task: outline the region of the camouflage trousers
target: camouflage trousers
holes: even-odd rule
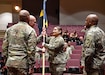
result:
[[[28,75],[28,69],[26,69],[20,68],[8,67],[7,71],[7,75]]]
[[[83,75],[104,75],[104,70],[102,69],[90,69],[90,71],[85,72],[88,73]]]
[[[65,62],[64,64],[56,64],[50,63],[50,69],[51,75],[63,75],[63,73],[66,69],[65,66],[66,66]]]

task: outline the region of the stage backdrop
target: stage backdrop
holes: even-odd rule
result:
[[[60,0],[60,14],[59,18],[60,16],[59,20],[60,18],[59,23],[61,25],[84,25],[86,16],[91,13],[94,13],[98,15],[99,17],[99,27],[101,27],[105,32],[105,25],[104,27],[105,23],[105,0],[71,0],[73,1],[69,0]]]

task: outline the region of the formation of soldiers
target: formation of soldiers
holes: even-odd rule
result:
[[[43,30],[41,35],[37,37],[37,35],[34,29],[32,28],[33,26],[36,22],[36,18],[30,14],[27,10],[21,10],[19,13],[19,15],[20,21],[16,24],[7,29],[5,35],[3,42],[2,48],[3,50],[3,56],[5,59],[5,65],[6,67],[8,72],[6,73],[9,75],[31,75],[35,72],[33,70],[35,62],[35,57],[37,50],[41,50],[41,48],[39,48],[36,46],[39,41],[41,41],[42,37],[42,36],[46,36],[46,42],[41,45],[44,47],[45,47],[48,53],[49,57],[48,59],[50,64],[50,69],[51,75],[63,75],[63,72],[67,69],[65,68],[67,60],[67,56],[64,50],[65,41],[64,40],[62,36],[62,28],[58,26],[54,27],[52,34],[50,37],[47,37],[47,35],[45,31],[44,32]],[[95,14],[89,14],[86,19],[85,26],[86,24],[85,38],[84,36],[83,51],[81,61],[81,65],[84,66],[83,73],[85,75],[104,75],[104,69],[105,49],[105,33],[97,26],[98,22],[98,16]]]

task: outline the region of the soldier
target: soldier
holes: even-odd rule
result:
[[[49,58],[50,59],[48,59],[50,63],[50,67],[51,75],[63,75],[63,71],[65,71],[65,67],[67,60],[66,59],[66,55],[63,49],[64,43],[65,43],[63,37],[61,36],[62,32],[62,31],[61,27],[57,26],[55,27],[54,27],[53,31],[52,36],[48,38],[46,36],[46,39],[48,43],[43,43],[43,45],[47,50],[48,48]]]
[[[36,24],[36,18],[32,15],[30,15],[30,19],[29,24],[33,29]]]
[[[30,15],[28,11],[26,10],[21,10],[19,13],[19,15],[20,21],[16,24],[7,29],[5,35],[3,42],[2,48],[3,50],[3,55],[6,59],[7,58],[5,62],[7,63],[5,64],[7,67],[8,71],[8,75],[30,75],[32,74],[31,70],[33,67],[35,63],[35,56],[36,40],[36,34],[33,28],[29,26],[28,22],[29,24]]]
[[[85,34],[83,49],[83,53],[84,65],[85,65],[84,68],[85,66],[86,75],[104,75],[104,69],[105,67],[101,67],[104,66],[104,62],[103,64],[105,57],[105,50],[104,52],[105,48],[105,33],[102,31],[104,30],[102,30],[97,26],[98,22],[98,16],[95,14],[89,14],[86,19],[86,20],[85,24],[87,29],[88,29]]]
[[[30,18],[29,25],[35,30],[34,27],[36,24],[36,18],[32,15],[30,15]],[[35,58],[35,60],[40,60],[40,56],[39,51],[41,51],[41,47],[40,49],[37,45],[36,47]],[[41,42],[40,41],[40,39],[39,41],[37,37],[37,43]],[[36,32],[37,31],[35,31],[35,32]]]
[[[43,49],[37,46],[36,48],[35,59],[36,60],[40,60],[41,59],[41,55],[40,54],[42,53],[40,53],[42,50]],[[30,15],[30,19],[29,24],[33,29],[36,24],[36,18],[32,15]],[[37,38],[37,43],[38,45],[41,41],[42,43],[42,38],[40,41],[40,37],[42,37],[42,35],[39,35]],[[45,58],[48,59],[49,55],[47,51],[45,53]]]

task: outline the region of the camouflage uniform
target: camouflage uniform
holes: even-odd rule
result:
[[[5,32],[5,36],[4,38],[2,47],[3,51],[3,56],[7,57],[6,64],[6,65],[8,68],[10,75],[15,75],[13,74],[22,75],[27,75],[28,69],[29,68],[33,67],[33,66],[35,62],[34,59],[35,61],[35,56],[36,40],[36,33],[33,28],[32,28],[25,22],[20,22],[7,29],[6,34]],[[10,73],[12,72],[16,72],[14,74]],[[12,70],[17,70],[15,71]],[[16,73],[21,73],[19,74]]]
[[[49,44],[45,43],[45,47],[48,48],[49,58],[50,59],[48,59],[50,63],[50,67],[51,75],[62,75],[63,73],[64,70],[65,72],[65,66],[67,61],[65,52],[63,50],[64,40],[60,35],[57,37],[53,37],[53,36],[48,39],[47,37],[47,42],[49,39]]]
[[[92,26],[91,27],[87,32],[86,32],[84,40],[83,51],[83,58],[81,59],[84,59],[85,69],[87,73],[87,75],[105,75],[103,74],[102,73],[103,69],[101,66],[104,66],[102,65],[105,58],[105,33],[98,27],[94,25]],[[101,74],[99,74],[100,72]]]
[[[75,50],[74,46],[72,44],[71,46],[67,46],[65,53],[66,53],[67,57],[67,59],[70,59],[70,55],[71,55],[73,50]]]
[[[36,60],[40,60],[41,59],[41,55],[40,55],[39,51],[42,51],[40,47],[36,46],[35,58],[35,62]]]

